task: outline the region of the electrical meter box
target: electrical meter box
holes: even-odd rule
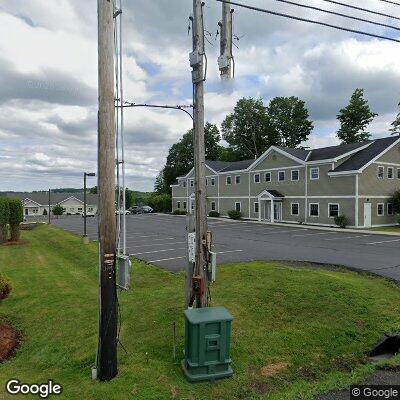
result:
[[[212,381],[232,376],[233,372],[231,366],[230,351],[232,315],[223,307],[209,307],[207,308],[191,309],[185,310],[185,358],[182,363],[183,369],[186,379],[190,382]]]

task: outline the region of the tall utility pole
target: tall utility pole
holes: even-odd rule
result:
[[[205,152],[204,129],[204,84],[206,71],[204,69],[205,48],[204,43],[203,9],[203,4],[201,0],[193,0],[193,51],[190,55],[190,62],[193,69],[192,73],[192,77],[194,88],[194,159],[195,181],[195,258],[194,275],[192,279],[192,297],[195,301],[196,307],[208,307],[208,301],[207,251],[206,243],[207,237],[206,189],[205,172]]]
[[[51,222],[51,189],[49,189],[48,194],[48,223],[50,226]]]
[[[98,124],[98,181],[99,203],[99,240],[100,248],[99,263],[100,297],[99,334],[97,358],[97,377],[103,381],[110,380],[117,375],[117,313],[116,302],[117,298],[116,285],[116,231],[115,208],[115,150],[114,69],[114,39],[113,2],[109,0],[98,0],[98,85],[99,101]]]
[[[220,28],[220,57],[218,58],[218,62],[221,78],[221,79],[226,80],[232,78],[232,69],[233,57],[232,50],[233,32],[232,34],[233,29],[232,25],[233,21],[233,11],[230,4],[223,2],[222,5],[222,20],[219,24]]]

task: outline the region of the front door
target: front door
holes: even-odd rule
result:
[[[275,203],[274,206],[274,217],[275,221],[280,221],[282,218],[282,204],[280,203]]]
[[[269,201],[263,201],[264,205],[264,216],[265,216],[264,220],[266,221],[270,221],[271,219],[271,205]]]
[[[29,209],[25,208],[25,215],[28,215],[28,210]]]
[[[372,219],[371,221],[372,215],[372,207],[371,203],[364,203],[364,227],[367,228],[371,228],[372,224]]]

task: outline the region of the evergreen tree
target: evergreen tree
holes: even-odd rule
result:
[[[392,128],[389,129],[392,135],[400,135],[400,112],[399,112],[396,117],[394,121],[391,124]],[[398,105],[400,108],[400,103]]]

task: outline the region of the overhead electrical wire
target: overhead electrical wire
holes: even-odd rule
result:
[[[357,30],[343,27],[323,22],[295,16],[287,14],[265,9],[241,3],[234,2],[229,0],[216,0],[217,2],[224,3],[228,3],[239,7],[248,9],[268,14],[282,17],[287,18],[298,21],[305,22],[317,25],[328,27],[339,30],[353,33],[366,36],[395,42],[400,43],[400,40],[381,35],[371,33]]]
[[[395,1],[385,0],[378,0],[380,1],[391,4],[395,5],[400,6],[400,3],[394,2]]]
[[[334,0],[320,0],[322,1],[333,4],[338,5],[352,9],[365,12],[371,14],[393,19],[398,20],[400,21],[400,17],[398,17],[391,15],[372,10],[344,3]]]
[[[318,7],[302,4],[298,3],[288,0],[273,0],[278,2],[285,3],[299,7],[310,9],[328,14],[334,15],[367,23],[392,29],[400,31],[400,27],[395,26],[382,23],[354,16],[352,16],[337,12],[320,8]]]

